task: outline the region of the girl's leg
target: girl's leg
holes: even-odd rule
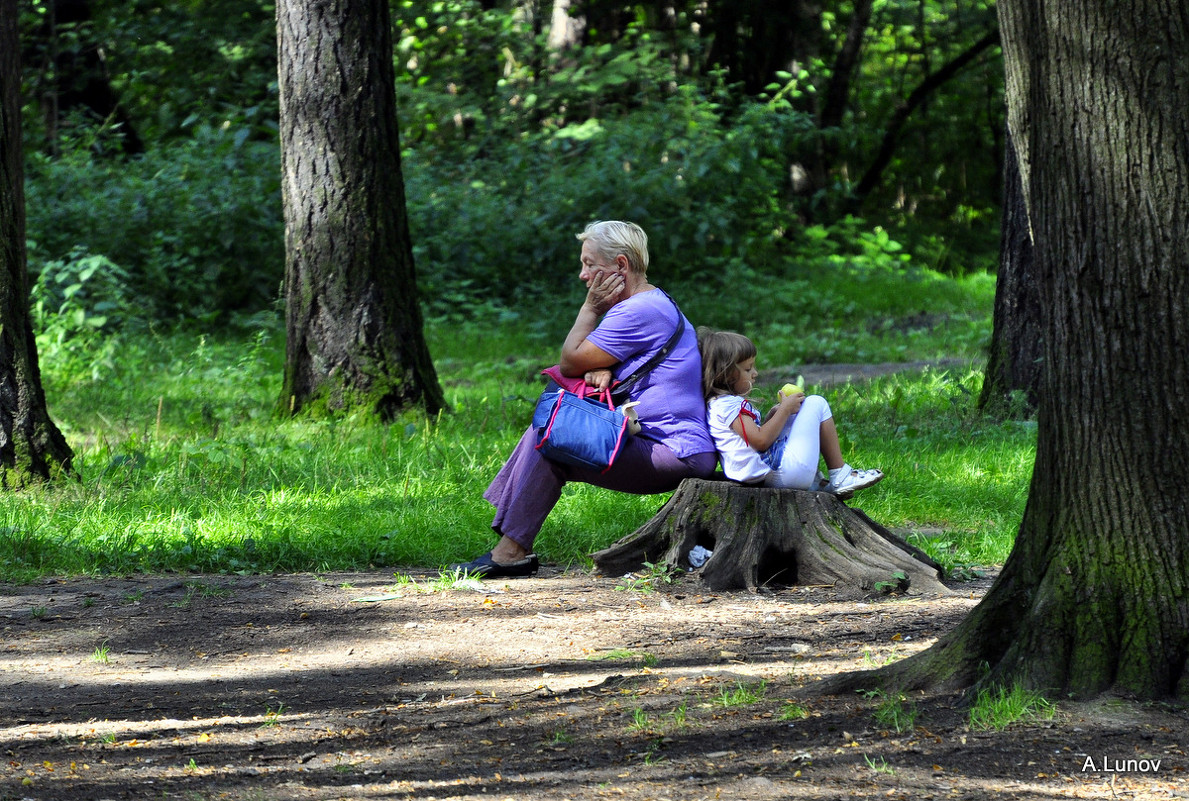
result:
[[[841,467],[842,461],[837,432],[832,419],[832,412],[825,398],[818,395],[811,395],[806,398],[797,414],[791,419],[773,447],[780,450],[780,463],[765,480],[765,486],[805,489],[810,488],[816,475],[820,458],[824,455],[829,466],[831,459],[836,459]]]
[[[820,452],[826,463],[827,468],[831,470],[841,468],[845,463],[841,451],[839,438],[834,420],[831,416],[822,422],[820,428]]]
[[[797,415],[791,420],[773,448],[783,448],[779,465],[765,480],[765,485],[808,490],[816,479],[819,458],[824,458],[830,474],[825,490],[846,498],[858,490],[875,484],[884,477],[880,470],[857,471],[847,465],[842,455],[837,431],[828,402],[820,396],[807,396]]]

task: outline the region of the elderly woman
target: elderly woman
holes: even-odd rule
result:
[[[533,575],[540,566],[532,544],[567,482],[577,481],[617,491],[644,494],[672,491],[684,478],[709,476],[715,469],[717,456],[708,431],[701,391],[701,364],[694,327],[686,321],[684,332],[670,353],[630,389],[629,400],[636,401],[642,431],[630,438],[611,468],[604,472],[548,461],[536,448],[536,433],[530,426],[483,496],[497,509],[491,528],[501,537],[493,550],[470,562],[452,566],[483,577],[513,577]],[[577,238],[582,241],[580,278],[589,291],[562,348],[559,367],[563,377],[584,378],[588,385],[602,389],[632,374],[669,341],[683,316],[669,297],[648,281],[647,235],[639,226],[623,221],[592,222]]]

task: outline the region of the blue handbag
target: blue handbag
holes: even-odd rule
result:
[[[546,458],[560,463],[606,471],[610,468],[627,438],[629,421],[625,415],[615,409],[609,390],[596,395],[578,394],[559,387],[554,391],[547,390],[538,400],[534,411],[532,424],[537,433],[537,448]]]
[[[588,387],[581,384],[578,394],[560,387],[552,380],[537,401],[532,422],[538,441],[536,447],[545,457],[555,462],[607,471],[613,463],[629,435],[630,420],[625,412],[617,411],[612,393],[626,401],[631,389],[654,368],[665,359],[678,343],[685,330],[685,320],[676,303],[677,321],[674,332],[650,359],[630,376],[597,395],[587,394]]]

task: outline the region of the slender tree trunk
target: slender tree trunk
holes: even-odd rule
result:
[[[56,155],[59,143],[57,138],[63,115],[72,110],[84,109],[97,121],[111,126],[118,132],[121,152],[129,156],[144,153],[145,146],[111,83],[102,50],[90,29],[92,14],[89,0],[47,0],[44,4],[44,20],[33,41],[33,47],[42,51],[42,80],[46,82],[41,92],[47,135],[47,151]],[[74,37],[63,37],[62,32],[68,29],[76,32]],[[65,39],[70,46],[62,46]],[[52,80],[45,79],[52,74]]]
[[[847,28],[847,33],[835,57],[826,90],[822,94],[823,100],[818,112],[818,130],[827,131],[841,127],[847,108],[853,79],[859,64],[862,46],[873,11],[873,0],[856,0]],[[806,180],[794,181],[793,192],[798,195],[809,196],[828,184],[830,170],[835,163],[839,152],[840,137],[829,135],[816,137],[816,151],[812,162],[804,172],[808,175]]]
[[[547,39],[547,47],[552,50],[569,50],[576,46],[581,40],[585,24],[585,18],[571,16],[570,12],[573,0],[553,0],[551,14],[549,33]]]
[[[874,0],[856,0],[843,43],[835,58],[819,115],[819,128],[826,129],[839,127],[843,120],[849,98],[851,84],[858,64],[864,38],[871,18]],[[831,157],[836,148],[832,148],[830,153]]]
[[[48,414],[40,377],[36,347],[29,314],[25,235],[25,214],[19,90],[21,83],[16,0],[0,0],[0,488],[9,489],[71,473],[72,451]]]
[[[1189,181],[1189,18],[1182,0],[999,0],[1007,77],[1008,116],[1033,232],[1035,268],[1042,307],[1044,348],[1037,454],[1029,498],[1015,548],[986,598],[957,629],[926,651],[889,669],[882,680],[905,687],[970,685],[989,666],[988,682],[1020,682],[1056,696],[1089,697],[1109,692],[1142,698],[1189,697],[1189,426]]]
[[[282,403],[293,412],[318,399],[332,409],[364,408],[388,419],[414,403],[434,414],[446,405],[424,339],[407,218],[396,115],[389,13],[386,0],[280,0],[277,11],[283,187],[286,228],[286,262],[287,350]]]
[[[994,412],[1009,412],[1027,415],[1034,413],[1039,400],[1043,341],[1040,294],[1034,269],[1032,240],[1016,154],[1009,135],[1005,144],[1004,191],[1001,220],[1001,248],[996,290],[992,339],[979,408]],[[1013,400],[1014,393],[1021,393],[1022,404]]]
[[[796,62],[804,62],[817,53],[821,42],[821,3],[815,0],[715,0],[706,4],[705,22],[711,42],[707,60],[709,64],[725,67],[732,82],[742,82],[745,94],[758,94],[774,79],[777,71],[792,70]]]
[[[992,31],[981,38],[962,53],[923,80],[893,113],[887,125],[877,154],[853,190],[855,208],[877,187],[897,148],[900,135],[910,116],[937,90],[975,60],[979,55],[999,43],[999,31]]]

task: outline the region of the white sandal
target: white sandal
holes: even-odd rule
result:
[[[877,469],[857,470],[844,463],[838,474],[841,478],[836,482],[830,482],[824,490],[832,493],[842,499],[850,498],[855,491],[873,486],[884,478],[883,472]]]

